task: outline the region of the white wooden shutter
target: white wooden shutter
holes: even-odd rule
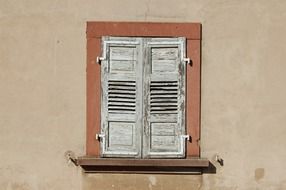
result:
[[[144,72],[144,143],[143,154],[145,158],[177,158],[185,156],[185,93],[185,66],[184,59],[186,50],[185,49],[185,38],[153,38],[151,39],[147,39],[146,46],[146,56]]]
[[[142,40],[138,38],[108,37],[103,37],[102,42],[103,50],[101,60],[102,105],[101,128],[100,141],[101,139],[101,155],[104,157],[141,157],[141,140],[142,118],[142,60]]]

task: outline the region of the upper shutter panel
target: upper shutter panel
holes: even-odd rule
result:
[[[142,109],[141,105],[142,87],[142,62],[142,44],[140,39],[134,38],[108,37],[103,37],[103,46],[102,69],[101,73],[102,77],[102,100],[101,143],[101,155],[104,157],[141,157],[141,138],[140,133],[142,125]]]
[[[147,39],[147,43],[146,51],[147,55],[144,79],[144,92],[145,96],[144,103],[145,108],[144,117],[144,149],[143,149],[145,157],[164,158],[176,158],[185,156],[185,76],[185,64],[183,60],[185,56],[185,38],[159,38]]]

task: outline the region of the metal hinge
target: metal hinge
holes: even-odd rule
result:
[[[105,134],[96,134],[96,137],[95,135],[96,140],[99,140],[100,142],[100,140],[105,138]]]
[[[101,61],[105,60],[105,57],[97,57],[96,60],[96,62],[100,64],[101,62]]]
[[[76,166],[78,166],[78,164],[77,160],[78,160],[76,156],[75,157],[75,153],[69,150],[65,152],[65,156],[67,159],[69,164],[71,162],[72,163]]]
[[[187,63],[188,64],[192,63],[191,62],[191,59],[189,58],[183,58],[183,61]]]
[[[190,139],[190,135],[186,134],[188,135],[181,135],[181,138],[185,139],[189,141]]]

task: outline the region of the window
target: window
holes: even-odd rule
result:
[[[197,23],[151,23],[129,22],[88,22],[87,27],[87,135],[86,156],[79,160],[80,165],[114,166],[113,162],[117,161],[118,166],[127,166],[140,163],[140,166],[164,166],[169,165],[178,166],[208,166],[208,161],[201,159],[199,146],[200,138],[200,63],[201,25]],[[182,59],[188,56],[191,60],[190,64],[183,63]],[[101,57],[101,64],[97,64],[97,57]],[[190,140],[186,141],[186,135],[190,135]],[[164,95],[169,100],[164,102]],[[193,162],[194,158],[198,158],[196,162]],[[117,157],[111,159],[107,157]],[[131,163],[127,161],[133,159]]]
[[[124,157],[147,158],[174,158],[185,157],[185,139],[189,137],[185,133],[185,57],[186,53],[185,42],[185,38],[154,38],[124,37],[102,37],[101,77],[102,94],[101,125],[101,156],[106,157]]]

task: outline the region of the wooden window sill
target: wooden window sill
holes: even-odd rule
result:
[[[175,173],[182,174],[200,174],[203,168],[209,168],[209,162],[207,159],[199,158],[177,159],[146,159],[112,158],[98,158],[85,156],[77,158],[77,164],[83,168],[85,172],[92,173],[170,173],[177,174]]]

